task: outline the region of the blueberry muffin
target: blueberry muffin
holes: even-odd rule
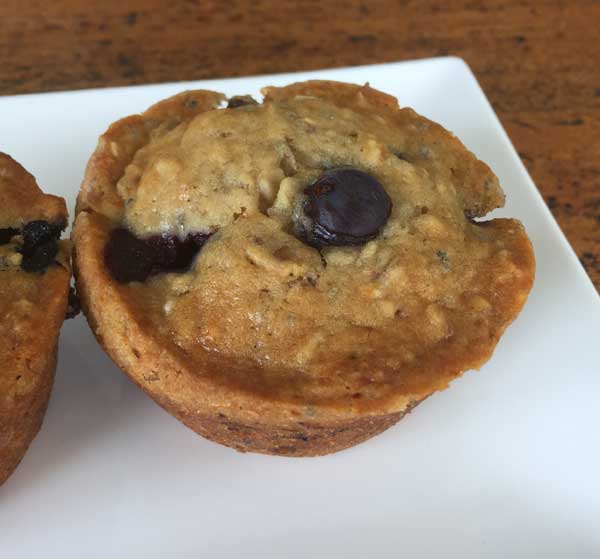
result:
[[[352,446],[390,427],[426,397],[466,371],[486,363],[504,330],[520,311],[532,285],[535,259],[523,226],[513,219],[475,220],[503,204],[504,197],[496,176],[449,132],[371,87],[313,80],[280,88],[266,87],[262,104],[246,96],[226,100],[221,94],[207,91],[188,91],[113,124],[102,137],[88,165],[79,196],[74,233],[76,279],[82,305],[97,338],[118,365],[159,404],[202,436],[239,450],[293,456],[321,455]]]
[[[70,241],[58,240],[67,223],[67,210],[63,198],[43,194],[32,176],[7,155],[0,153],[0,480],[1,485],[17,466],[40,428],[47,406],[53,382],[56,364],[58,335],[67,310],[70,278]]]

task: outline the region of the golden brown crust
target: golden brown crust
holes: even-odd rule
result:
[[[18,402],[8,410],[3,406],[0,410],[0,486],[4,483],[20,463],[32,441],[40,430],[47,407],[53,384],[57,360],[57,346],[47,357],[45,366],[41,370],[32,372],[39,379],[35,388],[22,396]]]
[[[0,398],[0,484],[6,480],[20,461],[40,428],[47,405],[54,377],[59,331],[66,313],[70,276],[70,242],[60,241],[56,264],[52,264],[43,272],[26,272],[18,267],[0,268]],[[16,201],[14,206],[0,208],[0,215],[5,216],[5,225],[17,228],[32,220],[43,219],[55,223],[66,223],[67,213],[64,199],[42,194],[32,177],[13,160],[0,154],[0,175],[12,179],[0,183],[0,199]],[[31,206],[27,209],[14,210],[24,199]],[[19,197],[21,192],[25,193],[23,200]]]
[[[521,309],[533,280],[534,264],[532,247],[521,225],[513,220],[496,220],[484,225],[465,225],[475,244],[494,246],[499,259],[510,256],[506,262],[498,262],[498,270],[509,270],[510,280],[504,282],[492,265],[479,279],[495,288],[490,293],[491,301],[471,293],[459,305],[474,306],[461,314],[456,308],[445,311],[449,322],[473,332],[477,316],[476,305],[488,305],[489,324],[478,337],[452,336],[452,332],[442,333],[433,352],[417,355],[417,365],[409,365],[407,374],[397,375],[391,369],[384,375],[386,382],[375,398],[361,398],[361,394],[346,393],[342,398],[307,398],[308,391],[297,390],[304,397],[296,398],[293,386],[312,381],[303,369],[283,368],[270,370],[250,360],[232,359],[216,353],[197,352],[192,359],[185,345],[176,343],[152,320],[145,302],[152,301],[152,287],[120,285],[108,274],[104,262],[104,248],[112,229],[122,225],[123,203],[115,188],[134,152],[143,144],[136,131],[170,125],[160,122],[160,110],[152,108],[140,117],[130,117],[111,126],[91,159],[82,187],[74,229],[76,278],[85,313],[100,343],[123,370],[164,408],[204,436],[240,450],[295,455],[318,455],[348,447],[390,426],[415,404],[436,390],[443,389],[466,369],[481,366],[490,356],[502,332]],[[266,102],[300,96],[319,97],[356,112],[373,113],[412,131],[413,143],[405,145],[410,157],[418,158],[423,146],[435,146],[435,158],[426,157],[423,166],[433,179],[453,186],[462,205],[461,211],[471,216],[482,215],[503,204],[503,194],[493,173],[464,148],[461,142],[441,127],[407,109],[398,109],[395,99],[370,88],[330,82],[309,82],[281,88],[265,88]],[[374,345],[373,361],[365,361],[358,380],[370,377],[370,369],[385,362],[387,343],[392,343],[393,331],[382,343]],[[335,357],[320,364],[334,382],[355,363]],[[163,102],[168,119],[174,119],[180,99]],[[427,306],[431,322],[439,319],[437,305]],[[470,263],[457,255],[456,263],[468,271]],[[118,149],[123,140],[130,147]],[[202,105],[204,110],[211,108],[210,103]],[[128,141],[133,133],[137,141]],[[365,343],[369,344],[367,327]]]

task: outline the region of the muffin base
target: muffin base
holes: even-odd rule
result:
[[[177,409],[170,403],[163,403],[155,397],[158,403],[193,431],[212,441],[235,449],[240,452],[247,452],[294,457],[303,457],[320,456],[340,451],[361,443],[381,433],[394,425],[413,410],[421,402],[415,402],[401,412],[384,415],[358,418],[353,420],[322,423],[297,422],[295,427],[282,427],[262,424],[258,422],[244,423],[232,420],[226,414],[220,413],[215,416],[195,415]]]
[[[4,483],[17,467],[23,458],[33,440],[40,430],[47,408],[54,380],[57,360],[57,345],[56,345],[45,366],[37,375],[41,379],[35,390],[33,390],[13,408],[9,410],[0,410],[0,486]]]

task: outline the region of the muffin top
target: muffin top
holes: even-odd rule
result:
[[[187,92],[116,124],[104,135],[87,171],[77,206],[99,241],[93,244],[113,296],[126,302],[132,318],[150,331],[154,342],[182,356],[194,375],[210,369],[215,380],[265,398],[310,406],[403,409],[395,403],[416,400],[446,386],[451,379],[488,359],[502,332],[520,310],[533,282],[534,262],[530,243],[519,221],[505,219],[474,221],[505,201],[496,176],[445,129],[407,109],[399,109],[395,99],[369,87],[329,82],[305,82],[281,88],[266,87],[261,105],[247,98],[230,100],[229,108],[218,108],[224,97],[212,92]]]
[[[9,414],[10,410],[17,409],[28,393],[41,384],[49,382],[39,374],[53,352],[60,326],[65,317],[71,272],[70,265],[70,244],[68,240],[59,241],[60,234],[67,222],[67,211],[64,199],[42,193],[32,176],[8,155],[0,153],[0,318],[0,415]]]
[[[61,229],[66,228],[67,212],[64,200],[59,197],[42,193],[35,181],[34,177],[8,155],[0,152],[0,229],[13,228],[19,229],[28,222],[36,220],[44,220],[53,224],[60,225]]]

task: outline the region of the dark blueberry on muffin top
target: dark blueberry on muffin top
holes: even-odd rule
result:
[[[304,212],[312,221],[312,229],[306,232],[309,243],[318,246],[334,245],[338,246],[363,244],[376,237],[391,213],[392,203],[382,184],[368,173],[352,168],[341,168],[331,170],[321,176],[303,192],[308,196]]]

